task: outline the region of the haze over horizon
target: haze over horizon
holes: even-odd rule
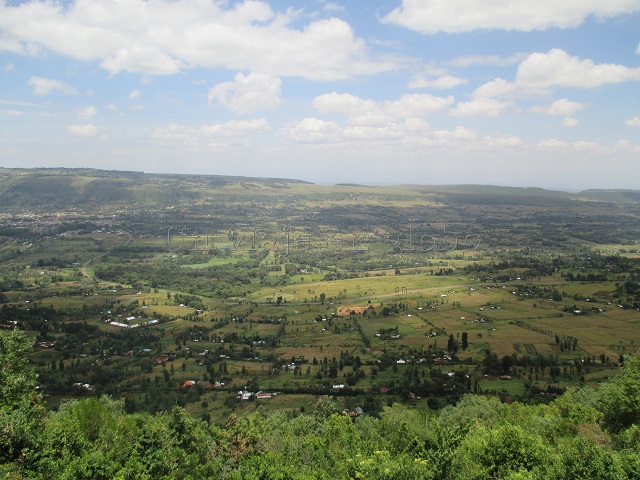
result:
[[[323,184],[476,184],[537,187],[575,191],[591,188],[640,188],[640,0],[539,2],[451,0],[397,0],[392,2],[314,1],[302,6],[292,1],[126,0],[115,2],[83,0],[52,2],[3,0],[0,4],[0,158],[4,167],[81,167],[167,173],[182,173],[292,178]]]

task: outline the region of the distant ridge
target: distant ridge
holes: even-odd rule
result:
[[[622,203],[640,203],[640,191],[636,190],[611,190],[592,189],[579,192],[578,195],[583,198],[591,200],[611,202]]]
[[[404,188],[421,193],[443,194],[448,198],[463,202],[468,201],[479,201],[482,197],[486,200],[493,199],[490,203],[503,203],[507,198],[516,203],[522,203],[522,201],[530,201],[534,203],[546,203],[550,201],[592,201],[618,203],[640,203],[640,190],[596,189],[587,190],[576,193],[554,190],[549,190],[537,187],[511,187],[488,185],[462,184],[458,185],[403,185]]]
[[[345,187],[364,188],[375,188],[369,185],[353,183],[338,183],[333,186],[340,187]]]
[[[196,202],[211,192],[228,187],[239,186],[245,190],[249,188],[285,189],[292,185],[311,183],[293,179],[208,175],[176,174],[160,174],[129,171],[104,170],[83,168],[56,168],[14,169],[0,168],[0,209],[40,209],[46,207],[50,209],[121,207],[133,205],[142,206],[166,206]]]
[[[294,179],[192,174],[164,174],[83,168],[52,168],[18,169],[0,168],[0,212],[25,210],[32,211],[51,211],[72,209],[93,210],[119,210],[133,207],[146,208],[162,208],[193,204],[221,203],[230,199],[257,202],[267,198],[279,198],[288,201],[313,195],[317,198],[338,195],[361,195],[413,199],[420,199],[442,203],[492,205],[558,205],[582,202],[640,203],[640,190],[587,190],[575,193],[532,187],[509,187],[489,185],[401,185],[371,186],[353,183],[345,183],[329,186]]]

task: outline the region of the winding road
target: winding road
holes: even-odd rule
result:
[[[124,242],[113,247],[110,251],[102,253],[85,261],[81,267],[80,271],[83,277],[85,277],[90,282],[95,284],[98,280],[95,276],[88,274],[87,268],[95,261],[103,257],[111,252],[114,248],[121,247],[127,245],[133,241],[133,237],[131,233],[123,231],[117,233],[127,236]]]

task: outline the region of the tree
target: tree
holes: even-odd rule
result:
[[[325,419],[337,411],[337,407],[334,401],[332,396],[323,396],[318,399],[314,407],[313,415],[318,419]]]
[[[636,356],[627,359],[621,371],[613,379],[603,386],[600,404],[604,417],[604,427],[614,432],[619,432],[631,426],[640,422],[640,357]]]
[[[325,293],[321,293],[319,297],[322,305],[324,305],[324,302],[326,297]]]
[[[447,350],[451,353],[456,353],[458,349],[458,343],[456,339],[454,337],[452,333],[449,338],[447,346]]]
[[[549,478],[545,473],[549,467],[548,460],[551,454],[542,437],[531,433],[516,425],[505,424],[491,427],[481,426],[474,429],[465,437],[454,457],[451,468],[452,478],[461,479],[517,478]],[[523,476],[524,472],[530,472],[534,475]],[[521,475],[516,478],[515,473]]]
[[[468,338],[468,333],[463,331],[461,341],[461,346],[463,350],[465,350],[469,347]]]
[[[24,333],[16,330],[8,332],[3,330],[0,334],[0,463],[15,460],[22,450],[28,447],[34,442],[44,415],[44,410],[39,398],[35,393],[37,377],[34,371],[28,365],[27,355],[32,352],[32,342],[26,337]]]

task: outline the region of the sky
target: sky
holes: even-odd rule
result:
[[[113,0],[31,1],[0,0],[0,167],[84,167],[152,172],[294,178],[317,183],[412,184],[478,184],[537,187],[575,191],[591,188],[640,188],[640,0],[386,0],[316,1]]]

